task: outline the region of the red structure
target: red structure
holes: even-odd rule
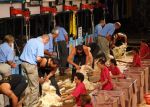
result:
[[[11,18],[13,16],[21,15],[25,17],[26,21],[28,21],[30,17],[30,13],[29,9],[23,10],[18,8],[10,7],[10,14]]]
[[[57,12],[57,8],[53,7],[48,7],[40,6],[40,13],[50,12],[51,13],[56,14]]]
[[[71,10],[72,11],[77,11],[78,9],[78,8],[75,4],[75,6],[64,5],[63,8],[65,11]]]
[[[94,7],[94,5],[88,4],[82,4],[81,7],[83,9],[93,9]]]

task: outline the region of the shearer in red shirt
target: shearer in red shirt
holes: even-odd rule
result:
[[[100,80],[100,86],[102,86],[102,90],[112,90],[113,89],[113,85],[111,79],[110,74],[108,69],[105,65],[106,60],[104,58],[100,58],[100,60],[99,58],[97,64],[100,69],[101,69]]]
[[[141,60],[138,49],[137,48],[133,48],[133,59],[132,66],[137,67],[141,67]]]
[[[110,66],[108,68],[112,75],[111,77],[114,78],[124,78],[124,76],[120,70],[117,66],[117,63],[115,59],[111,59],[110,62]]]
[[[141,42],[140,49],[140,53],[139,51],[141,59],[145,59],[149,58],[150,54],[149,47],[145,40],[142,40]]]
[[[141,58],[139,54],[139,50],[137,48],[133,48],[132,50],[133,54],[133,61],[131,62],[124,61],[118,60],[116,60],[124,63],[128,63],[130,65],[128,66],[135,67],[141,67]]]
[[[78,107],[82,106],[81,105],[81,101],[80,97],[82,94],[86,94],[87,93],[84,83],[83,84],[84,79],[84,75],[81,73],[76,73],[75,78],[74,76],[74,80],[76,84],[76,86],[72,93],[68,96],[64,98],[61,99],[61,101],[63,101],[73,98],[75,98],[77,106]]]

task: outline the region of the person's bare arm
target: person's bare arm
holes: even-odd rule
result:
[[[73,48],[70,54],[67,59],[68,63],[69,63],[76,67],[76,69],[79,69],[79,65],[77,65],[77,64],[73,62],[73,59],[76,53],[76,49],[74,48]]]
[[[10,98],[11,100],[12,98],[12,107],[18,107],[18,98],[11,89],[11,88],[10,84],[6,83],[2,83],[4,84],[1,84],[1,90],[2,94],[4,94]]]
[[[45,66],[47,59],[46,58],[42,58],[41,62],[40,63],[40,67],[45,67]]]
[[[112,75],[111,78],[118,78],[122,77],[122,74],[117,74],[119,75]]]
[[[108,79],[104,79],[106,80],[102,82],[101,83],[102,86],[106,84],[108,81]]]
[[[150,54],[148,51],[143,57],[140,58],[143,59],[149,56]]]
[[[52,77],[56,72],[57,68],[53,68],[47,76],[46,75],[45,81],[48,81],[50,77]]]
[[[39,56],[36,57],[38,63],[39,61],[39,64],[42,60],[43,59]]]
[[[111,40],[111,35],[108,33],[107,32],[106,38],[110,43]]]
[[[133,64],[131,63],[133,62],[130,62],[122,60],[116,59],[116,61],[123,63]]]
[[[86,56],[86,65],[90,63],[92,63],[93,59],[92,55],[90,51],[90,48],[86,46],[83,46],[84,51]]]
[[[73,98],[73,95],[71,94],[66,97],[61,99],[61,101],[63,101],[68,100]]]

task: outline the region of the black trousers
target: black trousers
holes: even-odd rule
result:
[[[11,89],[18,98],[19,100],[20,98],[22,93],[23,93],[27,86],[28,85],[27,80],[24,76],[16,74],[14,74],[8,77],[10,77],[9,81],[8,79],[8,83],[10,83],[11,87]],[[12,107],[12,102],[10,98],[10,105],[6,107]]]
[[[55,75],[49,78],[50,82],[51,80],[51,85],[53,85],[56,89],[56,94],[60,96],[61,95],[60,92],[59,87],[56,80]],[[46,72],[47,76],[50,72],[50,69],[39,69],[38,71],[39,73],[39,77],[41,78],[42,76],[43,78]],[[42,94],[42,88],[40,83],[39,88],[41,96]]]
[[[64,73],[67,65],[67,63],[68,51],[66,41],[60,41],[56,42],[58,43],[58,49],[59,53],[58,51],[59,55],[60,63],[61,66],[59,70],[60,70],[60,73]]]

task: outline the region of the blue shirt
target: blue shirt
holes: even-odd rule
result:
[[[108,25],[107,23],[101,31],[100,30],[100,35],[104,36],[104,37],[108,34],[112,36],[115,30],[115,25],[112,23],[108,23]]]
[[[39,57],[43,57],[44,55],[44,43],[42,42],[42,38],[38,37],[39,38],[34,38],[29,40],[26,44],[20,57],[21,60],[24,61],[25,61],[31,64],[35,64],[36,66],[37,62],[37,59],[36,59],[39,55]]]
[[[53,48],[53,38],[52,34],[49,34],[49,38],[50,36],[49,41],[44,47],[44,50],[48,50],[49,52],[53,52],[54,51]]]
[[[13,61],[14,57],[14,53],[12,48],[7,44],[9,43],[4,42],[4,43],[0,45],[0,62],[2,62]]]
[[[99,24],[98,24],[95,26],[94,37],[98,37],[99,34],[100,36],[100,31],[102,30],[102,26]]]
[[[67,35],[68,34],[64,28],[62,27],[58,27],[59,33],[58,37],[56,39],[57,43],[59,41],[64,41],[65,39],[65,35]]]

